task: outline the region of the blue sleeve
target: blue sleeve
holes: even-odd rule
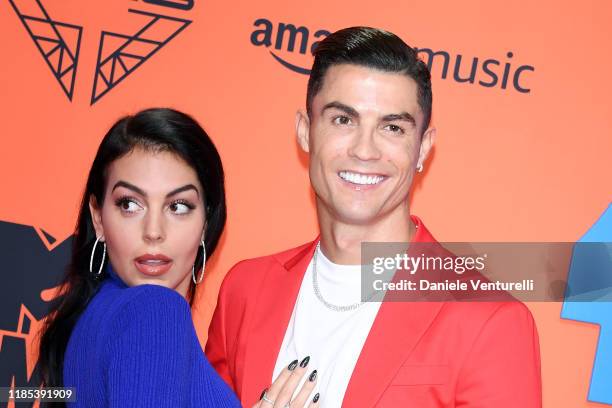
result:
[[[180,407],[189,405],[191,388],[193,384],[192,372],[194,352],[194,343],[190,335],[193,331],[190,308],[186,301],[176,292],[170,289],[152,285],[144,285],[130,289],[130,299],[118,309],[110,331],[107,335],[109,339],[105,352],[107,370],[105,380],[109,407]]]

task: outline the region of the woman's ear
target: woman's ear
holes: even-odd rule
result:
[[[96,237],[99,237],[102,242],[104,242],[104,230],[102,222],[101,209],[97,202],[96,197],[92,194],[89,199],[89,208],[94,228],[96,232]]]

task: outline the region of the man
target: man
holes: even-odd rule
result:
[[[206,352],[210,362],[238,395],[245,406],[251,406],[292,360],[304,358],[302,364],[314,369],[321,407],[539,407],[541,403],[539,348],[535,325],[529,310],[519,302],[360,302],[361,242],[435,242],[420,219],[410,215],[409,192],[415,172],[421,171],[434,141],[436,131],[430,124],[432,98],[429,70],[412,49],[394,34],[372,28],[356,27],[334,32],[318,45],[308,85],[307,112],[297,112],[297,137],[299,145],[310,156],[309,172],[316,199],[320,238],[297,248],[274,255],[240,262],[228,273],[220,291],[217,308],[211,324]],[[276,396],[269,394],[260,407],[272,407]]]

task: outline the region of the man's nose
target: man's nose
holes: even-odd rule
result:
[[[381,152],[377,144],[377,140],[376,129],[372,127],[362,127],[354,135],[354,139],[349,150],[349,155],[350,155],[360,160],[367,161],[380,159],[381,155]]]

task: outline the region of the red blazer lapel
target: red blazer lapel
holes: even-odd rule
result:
[[[365,343],[350,380],[343,402],[342,406],[347,408],[368,407],[374,407],[393,378],[441,309],[443,303],[421,302],[387,302],[382,304],[374,323]]]
[[[367,338],[348,385],[342,406],[347,408],[368,407],[374,407],[400,368],[435,318],[442,307],[444,302],[384,302],[381,306]],[[417,217],[411,216],[413,221],[418,228],[412,242],[437,242]]]
[[[258,400],[262,391],[269,386],[278,354],[294,307],[305,272],[313,255],[319,238],[316,239],[297,254],[286,262],[268,270],[264,278],[263,288],[258,295],[246,347],[241,399],[245,406],[250,406]]]

